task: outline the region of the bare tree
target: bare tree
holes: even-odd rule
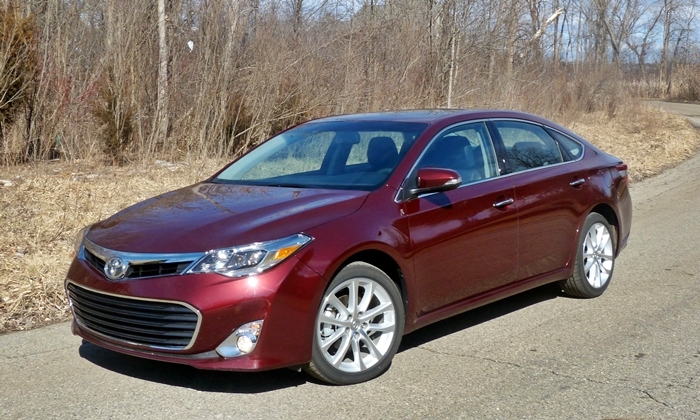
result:
[[[304,0],[288,0],[291,2],[293,25],[293,31],[296,38],[298,39],[300,33],[302,29],[303,16]]]
[[[646,80],[646,67],[649,51],[652,46],[652,37],[657,27],[657,25],[664,11],[664,9],[653,1],[635,0],[630,0],[629,5],[630,9],[629,20],[625,22],[624,37],[624,42],[636,58],[640,75],[642,80]]]
[[[302,0],[157,0],[0,0],[0,9],[11,4],[37,21],[35,57],[38,61],[28,104],[10,133],[20,146],[35,141],[36,150],[57,150],[63,159],[100,155],[115,145],[113,161],[130,160],[160,154],[175,158],[184,155],[235,155],[290,124],[321,115],[402,107],[514,107],[560,118],[573,118],[577,113],[604,111],[614,116],[616,104],[624,103],[629,80],[649,90],[645,94],[680,95],[681,90],[692,88],[699,73],[697,0],[327,0],[310,2]],[[38,160],[50,154],[31,151]],[[2,153],[19,153],[9,146]]]
[[[158,94],[157,111],[158,127],[156,133],[157,142],[161,145],[165,144],[167,139],[170,126],[169,113],[169,67],[170,53],[168,47],[168,39],[167,32],[168,17],[166,7],[166,0],[158,0],[158,39],[159,43],[158,54]]]

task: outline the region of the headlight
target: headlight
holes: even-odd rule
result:
[[[84,238],[91,226],[92,225],[88,225],[81,229],[80,230],[76,235],[74,242],[74,248],[75,256],[79,256]]]
[[[186,273],[216,273],[230,277],[239,277],[248,275],[257,274],[282,262],[312,240],[308,235],[297,234],[282,239],[230,248],[211,250],[192,266]]]

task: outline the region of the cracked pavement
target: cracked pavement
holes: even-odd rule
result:
[[[372,382],[346,387],[326,386],[292,370],[250,373],[212,372],[129,357],[95,347],[71,335],[69,323],[0,336],[0,419],[40,418],[252,418],[393,418],[566,419],[700,419],[700,240],[700,155],[650,180],[632,186],[635,213],[629,245],[618,260],[610,287],[602,297],[590,300],[566,298],[555,287],[543,287],[429,326],[406,336],[389,372]]]

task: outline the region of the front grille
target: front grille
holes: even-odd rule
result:
[[[132,265],[127,272],[126,277],[130,279],[165,275],[180,274],[193,262],[189,261],[190,262],[178,263],[166,263],[154,264]]]
[[[85,259],[88,263],[98,270],[101,274],[104,272],[105,262],[87,249],[84,249],[84,253]]]
[[[75,317],[80,325],[97,334],[123,342],[170,350],[181,350],[189,348],[193,343],[200,320],[199,314],[184,304],[174,302],[145,300],[99,293],[68,282],[67,291]]]
[[[161,263],[151,263],[130,265],[125,277],[125,279],[136,279],[140,278],[179,274],[183,273],[193,261],[185,261],[183,262]],[[85,260],[102,274],[104,271],[105,261],[86,248],[84,250]]]

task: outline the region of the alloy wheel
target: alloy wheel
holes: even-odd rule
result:
[[[356,373],[365,371],[376,365],[390,350],[396,330],[396,311],[390,295],[385,288],[373,279],[360,277],[355,277],[344,281],[327,293],[319,310],[316,332],[320,349],[326,362],[343,373]]]
[[[613,266],[613,242],[609,231],[605,225],[599,222],[593,224],[588,231],[582,245],[584,262],[583,266],[586,278],[589,284],[595,288],[599,288],[606,284],[611,274]]]

